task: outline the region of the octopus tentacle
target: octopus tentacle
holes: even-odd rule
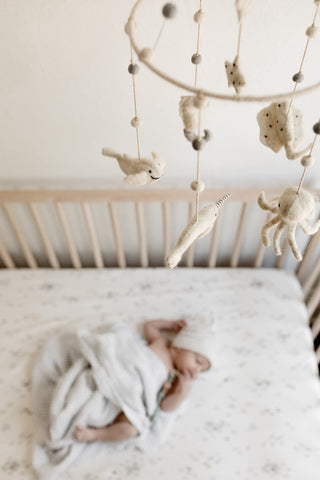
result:
[[[262,227],[261,234],[261,239],[264,246],[268,247],[270,244],[270,240],[268,234],[274,225],[280,221],[280,218],[277,214],[275,217],[270,220]]]
[[[260,207],[264,210],[267,210],[275,214],[278,212],[278,207],[274,205],[272,205],[272,202],[276,200],[274,198],[271,202],[267,202],[265,197],[265,193],[266,192],[262,191],[259,196],[258,199],[258,203]]]
[[[300,251],[298,247],[296,242],[295,235],[297,224],[288,226],[287,235],[287,239],[293,253],[295,257],[298,261],[301,261],[302,260],[302,256]]]
[[[320,220],[319,220],[312,225],[309,225],[306,221],[300,222],[300,226],[305,233],[308,234],[312,235],[318,232],[318,231],[320,227]]]
[[[276,229],[274,234],[273,241],[274,248],[276,255],[280,256],[282,252],[281,249],[280,242],[283,230],[285,226],[284,222],[280,221]]]

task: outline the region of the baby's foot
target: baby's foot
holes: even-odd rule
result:
[[[86,428],[79,425],[77,425],[73,436],[77,441],[83,442],[87,442],[94,441],[95,439],[95,433],[94,429],[90,428]]]

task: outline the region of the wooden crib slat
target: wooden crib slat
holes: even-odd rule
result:
[[[209,252],[208,267],[215,267],[217,261],[218,243],[221,225],[221,221],[223,213],[223,209],[222,211],[220,211],[214,225],[212,234],[211,239],[211,243]]]
[[[86,222],[88,230],[93,251],[94,258],[95,264],[97,268],[104,268],[104,264],[99,243],[95,226],[90,207],[88,202],[82,203],[82,208]]]
[[[62,205],[59,201],[55,204],[57,211],[58,215],[64,232],[72,262],[74,268],[78,269],[82,268],[81,262],[72,236],[71,231],[69,227],[66,215]]]
[[[275,264],[275,268],[279,269],[282,268],[287,255],[289,250],[289,246],[287,240],[284,245],[282,247],[282,254],[279,256],[278,257]]]
[[[320,332],[320,314],[319,314],[314,321],[311,327],[313,339],[314,340],[316,339]]]
[[[319,283],[310,296],[306,303],[307,308],[310,318],[313,315],[320,302],[320,283]]]
[[[302,284],[302,288],[305,295],[309,295],[308,294],[312,286],[320,272],[320,254],[319,254],[308,276]]]
[[[187,252],[186,262],[186,266],[189,268],[193,267],[194,263],[194,243],[192,243]],[[189,206],[188,215],[189,218],[188,222],[191,221],[191,220],[195,214],[195,206],[193,202],[189,202]]]
[[[141,267],[148,267],[148,256],[147,247],[146,234],[144,217],[143,206],[141,202],[136,202],[135,205],[136,212],[137,226],[140,244],[140,259]]]
[[[17,222],[10,210],[9,206],[5,204],[2,205],[7,218],[15,234],[20,245],[29,268],[34,268],[34,269],[38,268],[37,263],[33,255],[20,227]]]
[[[316,351],[316,357],[318,365],[320,364],[320,345]]]
[[[12,258],[7,250],[5,246],[0,239],[0,255],[6,268],[11,269],[15,269],[16,267]]]
[[[299,280],[301,281],[307,270],[309,266],[311,260],[319,242],[320,238],[320,230],[318,233],[310,237],[304,252],[302,261],[300,262],[299,263],[296,270],[296,274]],[[320,215],[319,218],[320,220]]]
[[[261,238],[261,230],[260,233],[260,242],[256,256],[254,262],[254,268],[259,268],[262,266],[266,248],[263,244]],[[271,213],[267,213],[266,217],[265,222],[266,223],[271,219],[272,215]]]
[[[37,208],[35,204],[29,202],[28,205],[34,220],[37,227],[45,248],[48,258],[51,267],[55,269],[59,269],[60,267],[57,257],[54,251],[48,235],[46,231]]]
[[[112,226],[114,238],[116,249],[118,265],[121,268],[126,268],[126,261],[122,242],[119,225],[118,217],[115,208],[114,204],[112,202],[108,202],[108,206],[110,218]]]
[[[248,214],[248,208],[249,206],[247,202],[242,205],[242,206],[240,218],[235,242],[233,249],[231,258],[230,265],[233,268],[237,266],[238,266],[241,244],[244,232],[245,221],[246,221]]]
[[[171,244],[171,238],[170,217],[170,206],[169,202],[162,202],[162,208],[163,226],[163,230],[164,252],[164,264],[166,267],[166,259],[169,254],[170,254]]]

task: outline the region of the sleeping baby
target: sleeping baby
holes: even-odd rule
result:
[[[209,370],[211,365],[209,358],[211,358],[211,345],[207,345],[206,338],[208,332],[200,332],[199,329],[192,329],[188,328],[185,320],[178,320],[174,321],[164,320],[147,321],[144,325],[144,331],[148,346],[164,365],[168,375],[174,370],[174,383],[166,382],[161,392],[167,392],[160,404],[161,411],[172,411],[178,408],[189,394],[194,379],[202,372]],[[139,431],[135,425],[121,412],[112,424],[99,428],[84,427],[77,425],[75,430],[74,437],[76,440],[85,442],[90,441],[120,441],[138,435]],[[171,345],[162,332],[170,330],[176,332],[180,332]]]
[[[121,322],[109,326],[101,333],[84,330],[62,332],[52,337],[43,348],[35,363],[32,380],[33,408],[37,426],[36,438],[33,453],[33,465],[40,479],[54,478],[79,458],[91,458],[92,453],[119,451],[133,446],[144,450],[161,444],[166,438],[174,419],[188,395],[197,376],[211,368],[213,346],[210,328],[201,325],[201,318],[189,325],[185,320],[156,320],[144,322],[145,338]],[[168,339],[169,335],[176,335],[171,343]]]

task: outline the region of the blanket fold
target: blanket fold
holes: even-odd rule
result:
[[[49,340],[37,359],[33,370],[33,397],[34,413],[38,429],[33,456],[33,464],[41,479],[46,480],[53,478],[87,450],[91,455],[93,450],[114,451],[135,445],[143,449],[147,443],[156,443],[167,434],[166,426],[171,423],[173,415],[162,413],[159,417],[158,425],[152,425],[150,419],[156,408],[156,400],[158,392],[167,378],[167,371],[164,364],[146,345],[141,337],[124,325],[112,325],[105,333],[94,333],[84,330],[56,335]],[[89,444],[78,442],[72,437],[77,424],[85,426],[102,427],[112,423],[122,410],[132,424],[138,429],[139,433],[137,437],[120,442],[97,443]],[[149,442],[144,441],[148,436]]]

